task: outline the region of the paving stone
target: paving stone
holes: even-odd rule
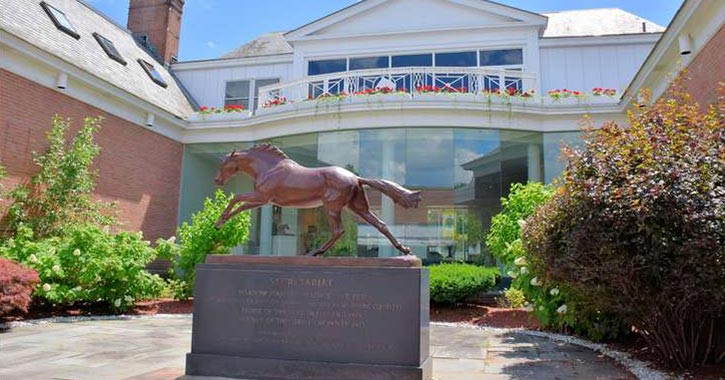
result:
[[[167,319],[146,319],[112,320],[52,324],[20,327],[0,334],[0,378],[30,380],[174,380],[183,375],[185,355],[190,349],[191,321],[188,317]],[[519,335],[506,331],[439,325],[432,325],[431,330],[431,351],[434,380],[633,380],[633,376],[610,361],[587,349],[577,346],[553,342],[543,338]]]

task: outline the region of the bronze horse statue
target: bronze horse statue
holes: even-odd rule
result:
[[[315,256],[322,254],[333,246],[344,233],[341,212],[346,207],[385,235],[401,254],[410,254],[410,248],[402,245],[391,233],[384,222],[369,210],[369,202],[362,185],[367,185],[380,191],[391,198],[396,203],[406,208],[417,207],[421,199],[420,191],[412,191],[388,180],[362,178],[345,169],[333,166],[316,168],[307,168],[290,159],[281,149],[269,144],[262,144],[241,152],[235,151],[224,157],[215,181],[218,186],[224,185],[230,177],[240,171],[248,175],[255,183],[254,191],[234,196],[217,221],[216,227],[220,228],[225,222],[239,213],[267,204],[272,204],[283,207],[312,208],[323,206],[332,234],[331,238],[322,246],[307,254]],[[234,209],[238,202],[242,204]]]

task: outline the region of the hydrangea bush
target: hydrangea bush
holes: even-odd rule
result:
[[[533,255],[533,264],[542,275],[542,281],[561,284],[576,292],[583,306],[612,315],[633,328],[664,361],[678,367],[691,367],[699,364],[725,362],[725,102],[723,97],[705,113],[675,84],[672,91],[653,105],[630,113],[629,128],[609,122],[600,129],[586,132],[584,149],[568,151],[569,160],[560,191],[529,220],[524,230],[525,249]]]
[[[123,311],[133,306],[137,300],[159,297],[164,287],[164,282],[160,277],[148,273],[145,269],[147,265],[156,258],[156,252],[147,241],[143,240],[141,233],[122,232],[114,235],[93,225],[68,227],[65,236],[37,239],[30,228],[21,226],[15,236],[9,239],[4,246],[0,246],[0,256],[14,260],[36,271],[40,277],[40,282],[33,295],[52,304],[71,304],[77,302],[106,303],[116,310]]]

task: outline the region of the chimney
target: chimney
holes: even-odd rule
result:
[[[137,37],[144,40],[155,49],[165,64],[168,64],[177,58],[178,54],[181,20],[182,13],[185,0],[130,0],[127,28]]]

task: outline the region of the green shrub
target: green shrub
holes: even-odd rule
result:
[[[97,202],[91,198],[98,172],[91,167],[101,148],[94,142],[94,136],[100,128],[101,118],[86,118],[83,127],[70,142],[66,142],[66,133],[72,123],[56,115],[52,121],[52,127],[47,136],[49,145],[47,151],[41,155],[34,153],[33,161],[40,167],[40,171],[32,177],[30,181],[21,183],[8,192],[11,203],[8,211],[7,223],[12,235],[22,226],[29,227],[36,238],[40,239],[51,236],[61,236],[66,228],[87,223],[91,224],[110,225],[116,221],[109,214],[109,205]]]
[[[249,235],[250,217],[249,212],[240,213],[230,220],[220,229],[215,228],[215,223],[232,198],[232,194],[227,195],[222,190],[218,189],[212,198],[205,198],[203,210],[192,215],[191,223],[185,222],[178,228],[177,233],[179,240],[178,246],[172,238],[167,241],[161,240],[157,241],[157,250],[161,253],[161,257],[169,259],[174,265],[174,274],[182,283],[177,285],[177,296],[182,299],[192,296],[196,264],[203,263],[208,254],[229,254],[232,248],[247,241]]]
[[[134,306],[136,300],[154,298],[160,294],[164,286],[163,280],[158,276],[149,274],[145,269],[146,265],[156,258],[156,253],[142,237],[141,233],[122,232],[114,235],[94,226],[77,226],[66,229],[64,236],[36,239],[30,228],[21,226],[16,235],[8,240],[5,245],[0,247],[0,255],[21,263],[35,270],[40,277],[40,283],[35,291],[34,296],[53,304],[70,304],[76,302],[105,302],[120,312]]]
[[[543,273],[544,280],[562,284],[578,293],[580,306],[614,315],[619,320],[633,327],[664,361],[680,367],[691,367],[698,364],[725,361],[725,127],[724,98],[706,114],[676,84],[673,91],[650,107],[639,109],[631,114],[629,128],[608,122],[599,130],[587,132],[583,149],[570,152],[561,191],[535,214],[524,229],[525,246],[535,257],[532,264]]]
[[[488,290],[495,285],[499,276],[499,268],[488,268],[467,264],[457,263],[430,266],[430,300],[434,303],[445,303],[454,304],[463,302],[465,299],[482,291]]]

